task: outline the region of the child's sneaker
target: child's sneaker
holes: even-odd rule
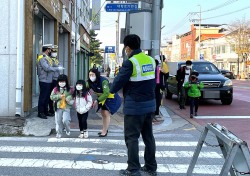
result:
[[[56,136],[56,138],[61,138],[61,134],[57,133]]]
[[[198,116],[196,111],[194,116]]]
[[[84,138],[84,133],[82,131],[78,137],[80,138]]]
[[[86,138],[88,138],[88,131],[84,131],[83,137]]]
[[[70,136],[70,131],[66,131],[66,135]]]

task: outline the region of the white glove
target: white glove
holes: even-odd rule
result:
[[[58,70],[61,70],[66,69],[64,67],[60,66],[59,65]]]

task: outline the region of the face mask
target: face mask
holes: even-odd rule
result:
[[[97,81],[96,80],[96,78],[97,77],[94,76],[90,77],[90,80],[93,82]]]
[[[83,86],[81,85],[76,85],[76,89],[79,91],[82,90]]]
[[[193,68],[189,65],[185,67],[188,69],[190,69]]]
[[[52,52],[51,55],[51,57],[56,58],[57,56],[57,52]]]
[[[66,82],[59,82],[59,86],[62,88],[66,86]]]

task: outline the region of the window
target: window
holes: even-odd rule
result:
[[[231,45],[230,47],[230,51],[231,53],[235,52],[235,45]]]
[[[221,53],[220,48],[220,46],[216,46],[216,54],[220,54]]]
[[[225,53],[225,45],[221,46],[221,49],[222,53]]]

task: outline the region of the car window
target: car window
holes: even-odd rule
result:
[[[211,63],[193,63],[192,70],[195,71],[196,71],[202,74],[218,74],[220,73],[218,69]]]

